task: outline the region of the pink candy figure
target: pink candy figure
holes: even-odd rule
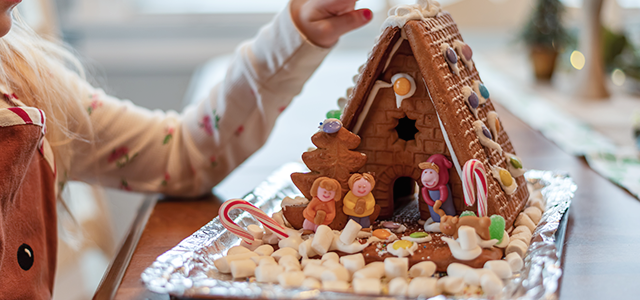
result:
[[[338,181],[327,177],[319,177],[314,182],[310,192],[313,198],[304,210],[303,215],[305,219],[303,223],[303,229],[308,230],[315,231],[319,225],[328,225],[332,222],[336,215],[335,201],[340,199],[342,195],[342,190]]]
[[[452,162],[447,159],[444,155],[438,154],[434,154],[427,159],[427,161],[419,164],[419,168],[423,169],[421,180],[423,187],[420,189],[424,200],[428,204],[431,217],[434,222],[440,222],[440,215],[434,212],[433,208],[435,201],[440,200],[442,203],[441,210],[442,208],[447,215],[455,215],[456,212],[452,198],[450,187],[448,183],[449,179],[448,169],[452,167]]]

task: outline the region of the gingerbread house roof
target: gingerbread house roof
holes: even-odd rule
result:
[[[528,192],[524,176],[515,177],[519,188],[510,195],[506,194],[498,181],[491,176],[490,166],[496,166],[507,169],[507,159],[500,151],[483,146],[480,141],[472,124],[477,119],[487,124],[487,114],[495,109],[490,99],[477,107],[477,118],[467,105],[463,91],[463,87],[473,87],[475,82],[481,82],[478,72],[473,64],[458,63],[459,72],[455,74],[443,54],[441,47],[445,42],[452,46],[455,41],[464,42],[456,24],[449,13],[442,11],[430,1],[421,1],[423,4],[395,8],[396,14],[391,13],[383,31],[364,66],[360,71],[360,75],[344,109],[341,120],[345,127],[357,134],[360,126],[371,105],[366,103],[376,97],[369,97],[395,53],[403,42],[407,41],[418,65],[423,80],[416,79],[416,84],[424,84],[428,91],[429,97],[436,111],[442,134],[458,174],[462,174],[461,169],[465,162],[471,159],[476,159],[482,162],[487,170],[488,188],[488,215],[499,214],[504,217],[508,228],[514,223],[515,219],[524,206],[528,197]],[[505,130],[499,127],[497,137],[493,139],[507,152],[516,154]],[[469,209],[477,210],[477,203]]]

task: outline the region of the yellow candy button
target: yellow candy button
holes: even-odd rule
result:
[[[413,243],[413,242],[406,240],[399,240],[393,243],[393,249],[398,250],[399,248],[403,248],[406,249],[411,247]]]
[[[504,170],[499,170],[500,178],[504,186],[511,186],[513,182],[513,179],[511,175],[508,171]]]
[[[394,84],[394,92],[399,95],[402,96],[406,95],[410,92],[411,88],[411,84],[409,80],[406,78],[402,77],[398,79],[397,79]]]

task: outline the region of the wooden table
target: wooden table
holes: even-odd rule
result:
[[[520,157],[529,169],[560,170],[568,172],[578,185],[578,190],[571,206],[563,255],[563,275],[559,293],[561,299],[611,299],[634,298],[640,295],[640,222],[640,201],[594,172],[580,159],[567,154],[501,107],[496,107],[497,111]],[[180,199],[169,199],[156,202],[148,200],[141,210],[139,219],[105,279],[99,288],[94,299],[110,299],[112,294],[117,299],[169,299],[168,295],[156,294],[146,290],[139,276],[159,255],[173,247],[216,216],[220,201],[213,195],[196,200]],[[127,264],[125,258],[130,254],[132,250],[131,262]],[[124,273],[121,282],[117,279],[119,273]],[[150,216],[144,227],[145,214]],[[138,236],[137,247],[131,247]]]

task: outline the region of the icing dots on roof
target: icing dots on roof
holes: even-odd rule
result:
[[[382,30],[388,27],[398,27],[402,28],[409,20],[422,20],[428,18],[435,17],[441,10],[440,5],[437,1],[429,0],[418,0],[417,4],[407,5],[400,5],[392,7],[388,12],[388,17],[382,25]]]

